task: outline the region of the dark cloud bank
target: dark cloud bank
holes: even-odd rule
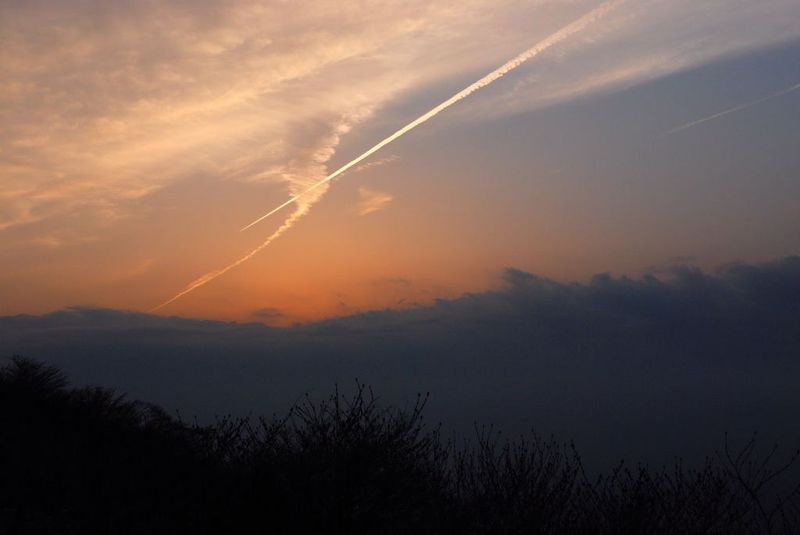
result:
[[[431,392],[428,416],[454,432],[468,431],[476,420],[515,433],[531,428],[564,439],[574,438],[586,455],[603,464],[621,457],[660,463],[675,454],[691,457],[718,447],[726,430],[738,438],[755,430],[790,447],[800,443],[800,256],[768,264],[728,266],[713,274],[682,266],[638,279],[598,275],[588,284],[564,284],[509,268],[502,288],[407,311],[378,311],[284,330],[257,325],[160,317],[112,310],[76,308],[45,315],[0,317],[1,351],[34,357],[61,367],[78,383],[99,383],[180,411],[183,417],[211,418],[215,415],[282,412],[304,392],[318,397],[330,393],[335,383],[352,386],[356,378],[371,385],[386,402],[403,405],[412,402],[418,392]]]

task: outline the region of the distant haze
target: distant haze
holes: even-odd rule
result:
[[[622,457],[657,464],[680,454],[693,463],[721,446],[726,430],[737,441],[758,430],[765,445],[778,440],[785,453],[800,444],[800,423],[796,417],[800,396],[796,381],[800,373],[800,258],[794,257],[763,265],[738,264],[710,273],[681,265],[636,279],[598,275],[589,284],[564,284],[513,269],[506,270],[502,287],[406,311],[381,311],[287,329],[275,329],[257,325],[169,318],[102,309],[71,309],[44,316],[0,317],[4,353],[19,353],[61,366],[78,384],[91,383],[117,387],[135,397],[157,402],[189,419],[208,421],[216,416],[281,413],[308,392],[314,399],[331,393],[336,385],[349,392],[358,380],[374,387],[384,404],[411,405],[417,393],[430,392],[429,423],[443,422],[445,432],[468,437],[475,423],[492,425],[512,435],[531,429],[565,440],[574,439],[594,466],[606,466]]]

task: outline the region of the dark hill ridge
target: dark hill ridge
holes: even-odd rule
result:
[[[336,393],[323,402],[303,401],[283,417],[241,420],[228,418],[207,426],[187,424],[151,404],[127,400],[110,390],[96,387],[70,388],[61,371],[17,357],[0,372],[0,532],[25,534],[282,533],[382,534],[387,533],[568,533],[573,534],[796,533],[800,526],[798,495],[775,498],[776,483],[789,473],[774,452],[758,458],[754,442],[712,455],[701,470],[687,470],[679,464],[659,471],[621,466],[605,476],[589,480],[574,448],[533,436],[508,443],[484,428],[469,443],[455,448],[424,424],[425,397],[403,411],[380,405],[369,389],[359,386],[351,398]]]

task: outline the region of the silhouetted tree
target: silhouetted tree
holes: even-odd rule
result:
[[[754,438],[734,453],[728,445],[698,470],[686,469],[680,463],[660,470],[620,465],[608,475],[590,480],[574,447],[532,435],[506,441],[490,428],[477,429],[474,441],[458,448],[424,425],[425,396],[408,410],[381,407],[371,390],[359,384],[351,397],[336,392],[321,403],[307,398],[284,417],[249,419],[224,418],[209,426],[188,425],[154,405],[126,399],[107,388],[70,388],[61,371],[17,356],[0,370],[0,533],[38,534],[285,533],[390,534],[400,533],[485,534],[787,534],[800,532],[798,486],[779,497],[769,487],[789,472],[796,455],[783,464],[775,463],[776,448],[759,458]]]

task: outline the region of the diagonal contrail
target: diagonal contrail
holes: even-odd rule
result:
[[[308,188],[242,228],[241,231],[246,230],[298,200],[300,198],[333,179],[379,150],[452,105],[493,82],[545,50],[575,33],[581,31],[604,15],[625,0],[610,0],[521,53],[501,66],[451,97],[381,141],[357,157]]]
[[[780,97],[800,89],[800,83],[788,88],[753,101],[748,102],[723,111],[676,127],[664,133],[664,135],[670,135],[690,128],[703,123],[734,113],[738,112],[769,100]]]
[[[279,237],[293,225],[295,221],[304,215],[308,208],[304,207],[294,212],[283,224],[260,245],[239,259],[225,267],[208,273],[197,279],[189,284],[181,291],[173,297],[150,310],[150,312],[154,312],[168,305],[187,294],[208,283],[232,269],[245,262],[254,256],[263,249],[267,247],[270,243]]]
[[[266,218],[289,205],[338,176],[401,136],[477,90],[488,85],[525,62],[557,43],[589,26],[625,0],[608,0],[582,17],[559,30],[504,64],[498,68],[413,121],[340,168],[242,229],[246,230]],[[210,272],[195,280],[173,297],[154,308],[150,312],[156,311],[168,305],[187,294],[201,287],[250,259],[289,229],[301,217],[306,213],[310,207],[301,205],[284,223],[259,246],[226,267]]]

